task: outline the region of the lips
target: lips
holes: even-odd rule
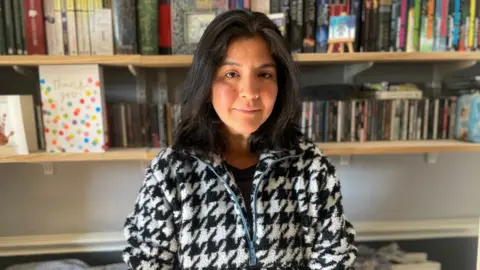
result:
[[[252,114],[260,111],[260,109],[247,108],[245,109],[235,108],[234,110],[238,112],[244,113],[247,114]]]

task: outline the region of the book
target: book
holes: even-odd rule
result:
[[[315,52],[315,22],[316,0],[304,0],[303,15],[303,20],[304,18],[303,25],[304,29],[303,44],[303,52],[307,53],[311,53]]]
[[[69,53],[71,55],[77,55],[79,54],[78,49],[79,48],[77,38],[78,33],[77,32],[75,6],[75,4],[74,0],[66,0],[66,10],[68,39]]]
[[[16,155],[14,154],[24,155],[28,154],[38,149],[36,128],[35,121],[35,109],[32,96],[28,95],[4,95],[0,97],[0,156],[5,155]]]
[[[329,15],[329,11],[328,0],[317,0],[316,3],[317,16],[316,17],[316,22],[315,45],[315,52],[327,52],[328,48],[328,35]]]
[[[136,54],[138,45],[137,45],[136,10],[135,0],[118,0],[112,2],[113,8],[112,10],[113,14],[113,21],[115,54]]]
[[[159,48],[159,53],[163,55],[168,55],[172,53],[172,37],[171,30],[172,32],[171,25],[171,5],[170,0],[158,0],[158,34],[159,42],[158,40]]]
[[[95,28],[94,35],[92,38],[92,54],[97,55],[113,55],[114,53],[113,31],[112,20],[112,10],[107,8],[96,8],[94,14],[94,26]]]
[[[159,13],[157,8],[158,6],[157,0],[137,0],[138,22],[139,48],[140,54],[147,55],[154,55],[158,54],[159,47],[158,42],[159,42],[158,33],[159,35],[158,26],[159,28],[158,19]]]
[[[277,26],[282,35],[285,37],[286,33],[286,25],[285,14],[283,13],[270,13],[272,14],[267,14],[267,15]]]
[[[16,53],[15,33],[14,20],[13,16],[14,12],[13,7],[12,0],[5,0],[4,2],[3,0],[4,5],[4,9],[5,31],[5,35],[7,47],[7,54],[12,55]]]
[[[24,23],[22,17],[23,19],[23,11],[22,7],[21,0],[14,0],[13,2],[12,0],[13,6],[13,10],[14,26],[15,36],[16,52],[15,54],[19,55],[23,55],[25,50],[24,35]]]
[[[179,0],[171,2],[171,16],[172,54],[192,54],[195,50],[197,45],[205,30],[210,23],[219,14],[228,11],[228,0],[210,0],[200,1]]]
[[[392,11],[392,0],[379,0],[378,13],[378,33],[377,44],[376,48],[380,51],[390,51],[390,31]]]
[[[51,152],[104,152],[107,148],[107,129],[105,111],[105,103],[102,78],[102,68],[98,65],[66,65],[60,66],[40,65],[39,70],[40,86],[43,114],[44,131],[46,143],[46,151]]]
[[[28,0],[24,0],[24,6],[25,28],[26,33],[28,33],[26,36],[26,49],[29,55],[43,55],[47,53],[45,40],[46,40],[45,32],[44,17],[43,7],[41,1]],[[0,34],[1,36],[1,29]]]
[[[289,28],[290,41],[289,41],[292,54],[293,53],[298,53],[302,52],[303,36],[304,38],[303,27],[303,0],[290,0],[290,7],[289,11],[290,15],[290,30]]]

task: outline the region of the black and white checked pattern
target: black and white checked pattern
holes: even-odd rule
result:
[[[353,264],[357,251],[354,245],[355,232],[352,225],[345,218],[341,201],[340,185],[334,168],[315,145],[309,142],[302,142],[297,149],[262,153],[254,176],[254,185],[251,193],[254,225],[251,231],[245,220],[246,210],[244,201],[232,175],[226,168],[219,157],[201,158],[192,153],[177,151],[168,148],[159,153],[146,170],[145,178],[135,204],[134,211],[127,218],[124,231],[128,244],[123,253],[124,261],[133,269],[246,269],[253,264],[260,269],[349,269]]]

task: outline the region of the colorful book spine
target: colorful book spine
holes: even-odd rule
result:
[[[158,0],[158,23],[159,53],[163,55],[167,55],[172,54],[172,42],[171,19],[171,4],[170,0]]]
[[[158,36],[159,33],[158,28],[158,5],[157,0],[138,0],[137,3],[137,10],[139,18],[138,23],[139,47],[140,54],[147,55],[154,55],[158,54],[159,45],[158,44],[159,39]]]
[[[408,26],[408,19],[409,5],[409,1],[407,0],[401,0],[400,7],[399,25],[398,29],[399,29],[397,38],[398,46],[397,44],[398,51],[406,51]]]
[[[43,55],[47,53],[45,40],[46,42],[44,19],[44,15],[42,3],[40,1],[28,0],[24,0],[24,15],[26,19],[25,22],[25,32],[29,34],[26,35],[26,47],[28,54],[35,55]]]
[[[421,10],[422,15],[421,18],[422,22],[421,23],[421,32],[420,47],[420,51],[425,52],[429,52],[433,51],[434,33],[434,0],[423,0]]]
[[[476,21],[476,0],[470,0],[470,11],[469,15],[468,40],[468,48],[469,50],[473,50],[474,48],[475,31]]]
[[[307,53],[311,53],[315,52],[315,22],[316,0],[304,0],[303,15],[304,20],[303,25],[304,29],[303,44],[303,52]]]
[[[409,4],[408,15],[408,20],[407,37],[406,41],[407,41],[406,47],[406,51],[409,52],[413,52],[417,51],[415,44],[416,39],[419,37],[415,38],[416,33],[417,35],[419,30],[415,31],[415,3],[421,0],[408,0]]]

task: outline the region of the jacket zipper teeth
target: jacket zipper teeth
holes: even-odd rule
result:
[[[242,224],[247,233],[247,239],[249,247],[249,262],[252,267],[257,264],[256,258],[255,243],[257,238],[256,209],[256,202],[259,184],[264,181],[262,180],[258,183],[255,189],[254,196],[254,200],[253,219],[253,241],[250,235],[250,231],[248,227],[245,215],[244,215],[240,204],[237,196],[233,192],[226,181],[218,175],[216,171],[208,164],[205,163],[199,159],[195,157],[198,161],[203,163],[212,170],[212,171],[222,182],[232,196],[239,210],[241,219],[242,219]],[[294,157],[300,156],[302,155],[297,155],[293,156],[290,156],[279,159],[275,161],[264,171],[260,177],[262,179],[264,174],[270,169],[271,165],[284,160]]]

